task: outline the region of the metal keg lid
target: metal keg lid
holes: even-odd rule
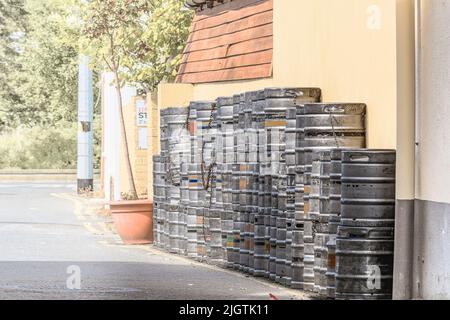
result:
[[[286,114],[287,109],[295,105],[295,101],[293,99],[289,98],[268,98],[264,100],[263,100],[265,112],[269,114],[271,113],[280,114],[284,114],[284,118],[286,118],[285,114]]]
[[[381,149],[350,149],[342,151],[342,162],[349,163],[375,163],[392,164],[396,164],[396,150],[386,149],[385,150]]]
[[[306,115],[317,114],[333,114],[340,115],[338,114],[353,115],[365,115],[367,107],[365,104],[359,103],[305,103],[304,106],[305,110],[304,111]]]
[[[153,162],[161,162],[161,156],[159,155],[154,155],[153,158]]]
[[[233,104],[231,105],[227,105],[219,106],[217,112],[217,116],[220,121],[229,120],[233,119],[234,106]]]
[[[160,112],[161,117],[163,117],[167,115],[168,115],[168,110],[170,109],[165,108],[167,109],[161,109]]]
[[[247,91],[249,92],[245,92],[244,95],[245,103],[251,105],[253,100],[253,98],[256,94],[256,91]]]
[[[254,102],[260,100],[259,95],[260,95],[260,91],[262,90],[257,90],[259,91],[252,91],[251,94],[251,101]]]
[[[264,100],[265,98],[265,91],[264,89],[262,90],[256,91],[256,96],[257,100]]]
[[[255,100],[253,104],[252,114],[253,113],[255,115],[264,115],[264,102],[263,104],[261,100]]]
[[[264,91],[264,98],[290,98],[309,97],[319,99],[321,96],[321,90],[318,88],[266,88]]]
[[[217,97],[216,103],[218,107],[227,106],[233,106],[234,102],[234,97],[219,97],[218,99]]]
[[[199,110],[211,110],[215,108],[215,101],[192,101],[190,104],[190,108],[192,109]]]
[[[189,109],[186,107],[173,107],[165,109],[166,112],[165,113],[166,116],[183,115],[188,115],[189,113]]]

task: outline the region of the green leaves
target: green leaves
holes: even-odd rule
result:
[[[76,138],[77,127],[76,124],[70,125],[60,126],[56,128],[44,128],[37,127],[31,128],[18,128],[13,131],[7,131],[0,134],[0,138],[2,142],[0,145],[0,168],[7,169],[72,169],[76,168],[77,143]]]
[[[47,127],[55,126],[59,121],[76,121],[78,45],[74,32],[66,22],[67,10],[76,0],[25,0],[16,20],[21,21],[14,29],[21,30],[20,36],[16,38],[14,43],[15,55],[11,58],[10,67],[5,79],[0,79],[1,88],[0,109],[0,117],[3,129],[7,127],[27,126],[32,127],[37,125]]]
[[[116,65],[121,72],[121,80],[135,84],[141,90],[147,92],[153,90],[162,81],[170,81],[174,79],[185,43],[188,36],[193,15],[192,11],[185,9],[183,0],[93,0],[83,8],[84,24],[83,33],[85,37],[84,43],[87,47],[86,53],[97,58],[97,63],[101,63],[101,59],[110,69]]]

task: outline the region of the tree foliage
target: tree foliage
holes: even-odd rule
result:
[[[82,32],[84,36],[81,47],[87,51],[87,55],[96,59],[97,64],[103,62],[114,75],[119,110],[122,144],[125,155],[127,172],[132,198],[138,198],[129,153],[127,134],[125,126],[121,88],[124,82],[133,82],[140,85],[146,91],[154,89],[161,80],[173,77],[179,55],[184,44],[182,35],[187,35],[187,25],[191,23],[187,10],[182,10],[182,0],[93,0],[86,3],[82,8],[83,16],[83,25]],[[180,17],[184,19],[184,23],[180,24]]]
[[[70,126],[47,128],[38,127],[30,128],[23,127],[1,133],[0,138],[2,142],[0,145],[0,169],[76,169],[77,145],[76,137],[77,126],[74,124]]]
[[[184,0],[93,0],[84,7],[84,31],[85,39],[83,48],[87,48],[89,55],[97,58],[97,64],[100,65],[111,52],[109,37],[112,33],[114,40],[115,61],[118,62],[122,82],[126,82],[134,84],[145,93],[154,90],[160,82],[174,80],[182,52],[188,36],[193,14],[191,10],[184,8]],[[107,62],[111,66],[112,60]]]
[[[109,64],[116,62],[121,85],[126,82],[135,85],[144,92],[153,91],[161,81],[170,81],[174,78],[189,31],[193,12],[184,8],[182,0],[0,0],[0,137],[16,137],[13,131],[27,133],[27,137],[38,131],[26,131],[26,128],[57,129],[75,134],[73,127],[77,117],[78,59],[80,53],[88,54],[96,71],[95,77]],[[69,143],[63,142],[71,151],[63,154],[72,155],[76,147],[71,139]],[[112,30],[114,37],[113,52],[111,56],[110,36]],[[99,113],[98,107],[95,113]]]
[[[66,20],[69,1],[55,0],[26,0],[23,8],[27,13],[23,18],[24,29],[15,40],[14,49],[15,53],[13,66],[3,83],[9,86],[1,91],[5,94],[1,104],[3,124],[9,127],[16,127],[22,125],[30,127],[38,125],[48,127],[64,121],[71,122],[76,120],[77,94],[77,83],[78,43],[67,41],[68,35],[73,33]]]
[[[153,2],[154,8],[147,21],[139,26],[135,32],[128,39],[128,51],[124,56],[124,65],[126,68],[125,78],[127,81],[140,84],[141,89],[145,91],[153,91],[161,81],[173,81],[176,75],[181,58],[181,55],[186,43],[193,16],[193,12],[184,7],[184,1],[180,0],[158,0]]]
[[[0,140],[3,144],[0,148],[0,168],[13,167],[26,169],[31,168],[72,168],[76,165],[77,135],[77,121],[78,57],[80,33],[78,0],[0,0]],[[99,108],[96,109],[94,139],[95,168],[100,166],[100,149]]]
[[[17,98],[9,80],[9,75],[15,71],[18,66],[17,57],[18,57],[17,46],[17,39],[24,30],[26,12],[24,8],[24,0],[0,0],[0,128],[6,124],[5,119],[1,116],[6,110],[10,101],[12,101]]]

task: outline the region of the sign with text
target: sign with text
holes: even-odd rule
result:
[[[136,101],[136,108],[137,126],[140,127],[147,127],[148,121],[148,116],[146,102],[145,100],[140,100]]]

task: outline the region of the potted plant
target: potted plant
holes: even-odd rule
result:
[[[133,194],[123,194],[122,197],[123,200],[110,203],[110,208],[115,226],[122,240],[125,244],[136,245],[153,243],[153,203],[149,200],[140,200],[135,198]]]
[[[109,203],[115,227],[125,244],[145,244],[153,242],[153,201],[139,199],[136,189],[130,158],[127,134],[125,124],[123,108],[122,86],[125,80],[120,78],[124,68],[124,53],[128,52],[127,47],[132,33],[139,25],[142,16],[148,14],[151,7],[145,2],[134,1],[130,6],[130,1],[103,1],[98,0],[85,3],[85,9],[83,33],[89,44],[92,56],[100,58],[105,66],[114,74],[114,81],[119,113],[121,136],[127,174],[131,192],[122,195],[122,200]]]

